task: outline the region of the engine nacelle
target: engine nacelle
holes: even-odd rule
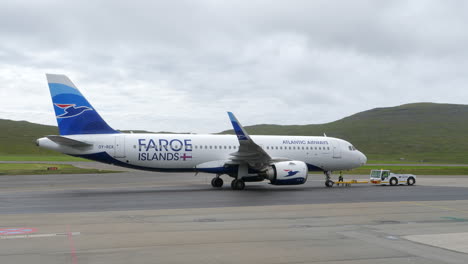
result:
[[[283,162],[279,162],[275,163],[267,169],[266,174],[266,178],[274,185],[298,185],[306,183],[308,172],[307,165],[301,161],[285,161]]]

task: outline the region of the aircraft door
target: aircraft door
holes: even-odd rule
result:
[[[125,150],[125,135],[122,134],[114,137],[114,157],[117,158],[122,158],[126,157]]]
[[[337,140],[331,140],[332,145],[333,149],[333,158],[341,158],[341,149],[340,142]]]

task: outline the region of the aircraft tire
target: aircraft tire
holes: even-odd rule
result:
[[[235,179],[231,182],[231,188],[234,190],[243,190],[245,187],[245,185],[244,181]]]
[[[328,187],[330,187],[328,188],[333,187],[334,183],[332,180],[326,180],[325,184],[327,188]]]
[[[212,187],[217,188],[221,188],[223,185],[223,180],[221,179],[222,178],[216,177],[212,179],[211,183]]]
[[[211,181],[211,183],[212,187],[216,187],[215,182],[216,178],[213,178]]]

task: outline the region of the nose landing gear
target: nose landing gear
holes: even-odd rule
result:
[[[334,183],[331,179],[331,171],[324,171],[325,176],[326,180],[325,182],[325,186],[331,188],[329,187],[333,187]]]

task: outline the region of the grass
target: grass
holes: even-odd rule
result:
[[[410,166],[412,165],[404,166],[406,165],[400,166],[393,166],[389,165],[383,166],[367,165],[359,168],[348,171],[344,171],[343,174],[353,174],[368,175],[372,169],[386,169],[390,170],[395,173],[409,174],[420,175],[468,175],[468,166]]]
[[[426,162],[416,161],[398,160],[368,160],[367,165],[380,164],[416,164],[424,166],[424,165],[439,164],[441,163],[439,162]],[[452,163],[447,163],[450,164]]]
[[[91,161],[86,159],[65,155],[59,155],[55,156],[49,155],[51,156],[45,155],[0,155],[0,161],[53,161],[51,162],[58,161],[70,161],[88,162]]]
[[[0,175],[28,175],[51,174],[82,174],[105,173],[111,173],[117,171],[104,170],[92,169],[78,168],[74,166],[66,164],[44,164],[26,163],[28,164],[20,163],[2,163],[0,166]],[[48,170],[49,167],[56,167],[58,170]]]

